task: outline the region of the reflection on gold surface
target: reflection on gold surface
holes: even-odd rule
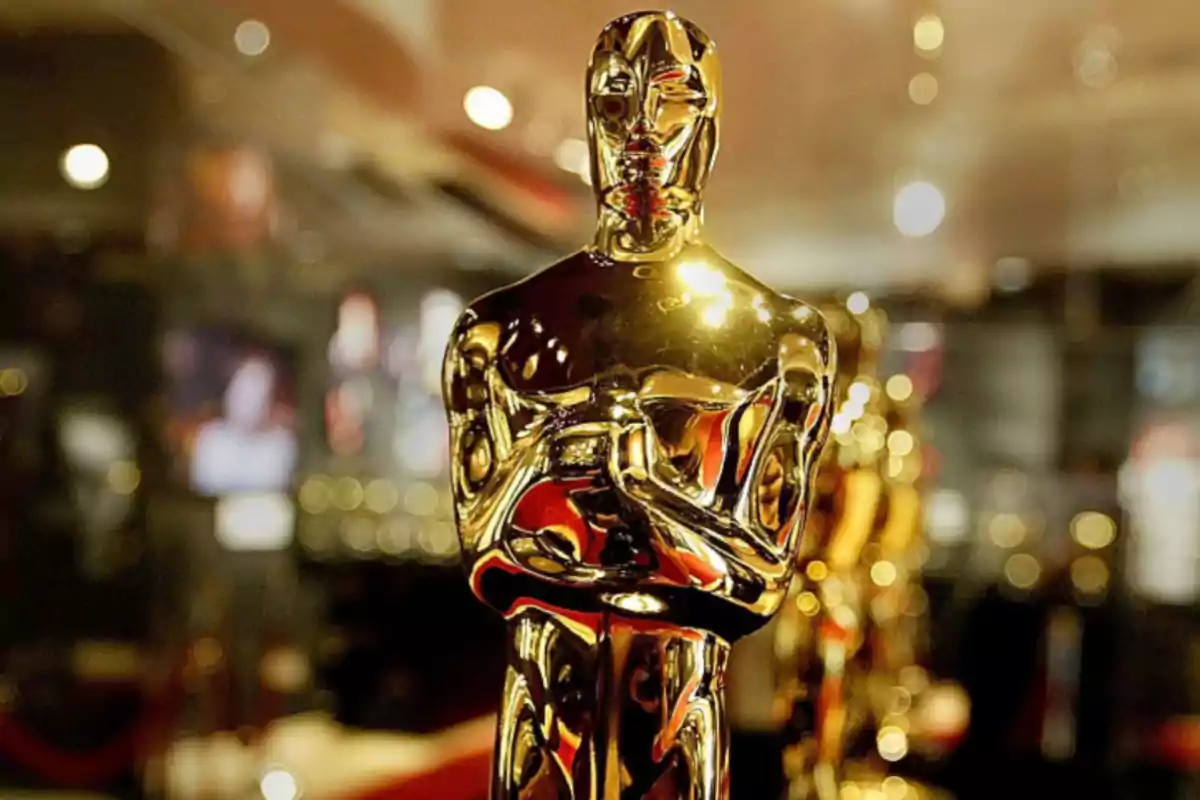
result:
[[[776,705],[791,737],[783,757],[789,798],[823,800],[845,797],[930,796],[924,788],[877,770],[878,766],[904,760],[915,743],[911,715],[929,679],[915,662],[928,601],[916,575],[927,551],[922,538],[924,524],[920,480],[923,470],[923,450],[917,420],[919,405],[912,380],[907,375],[894,375],[881,385],[876,370],[886,319],[858,292],[843,303],[822,307],[835,335],[839,352],[838,405],[831,426],[834,442],[823,462],[793,590],[797,602],[784,605],[775,644],[780,678]]]
[[[759,628],[780,607],[795,569],[813,476],[833,414],[834,342],[820,313],[757,282],[700,241],[702,193],[716,153],[721,78],[715,47],[702,30],[670,13],[637,13],[616,20],[602,31],[588,67],[588,135],[599,216],[594,244],[526,280],[475,300],[456,325],[445,359],[443,388],[451,429],[452,478],[459,534],[472,590],[509,620],[509,664],[497,748],[492,798],[725,798],[729,792],[722,678],[729,642]]]

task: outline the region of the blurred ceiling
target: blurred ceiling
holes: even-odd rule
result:
[[[1200,244],[1200,113],[1200,8],[1193,0],[1006,2],[979,0],[765,0],[752,6],[712,0],[678,0],[671,7],[706,28],[722,49],[726,87],[722,150],[706,207],[713,241],[726,255],[769,281],[792,287],[841,285],[964,286],[987,283],[992,263],[1007,255],[1055,266],[1195,262]],[[0,21],[22,29],[41,24],[95,26],[106,18],[139,28],[179,55],[197,116],[212,128],[265,141],[342,210],[342,238],[382,253],[405,248],[424,254],[457,249],[531,268],[553,251],[585,241],[591,213],[590,190],[554,163],[557,144],[583,135],[582,75],[594,36],[608,19],[637,7],[629,2],[536,0],[30,0],[0,4]],[[892,202],[898,186],[915,179],[931,181],[945,194],[949,212],[941,228],[925,238],[905,239],[892,226]],[[512,125],[494,133],[471,125],[463,111],[463,93],[481,83],[503,90],[515,107]],[[239,55],[231,38],[240,19],[262,19],[272,29],[271,47],[257,59]],[[913,47],[913,21],[932,12],[944,22],[945,42],[931,55]],[[937,79],[937,96],[926,106],[909,99],[909,80],[923,71]]]
[[[1191,0],[1150,0],[1136,4],[1087,0],[999,3],[982,0],[778,0],[747,5],[711,0],[679,0],[671,6],[709,31],[723,52],[726,103],[720,156],[707,208],[713,239],[730,257],[783,284],[959,280],[1006,255],[1057,264],[1193,260],[1200,251],[1200,226],[1189,224],[1200,208],[1200,7]],[[437,4],[437,58],[431,60],[426,117],[443,125],[464,125],[460,99],[469,85],[491,83],[514,99],[515,121],[506,131],[491,135],[514,149],[583,133],[582,72],[595,34],[609,18],[632,9],[628,2],[563,3],[556,0],[445,0]],[[925,240],[906,240],[894,230],[891,217],[895,188],[917,177],[937,184],[950,207],[944,226]],[[924,57],[913,45],[913,21],[935,11],[944,23],[945,39],[935,58]],[[907,84],[916,73],[929,72],[938,80],[938,96],[926,107],[910,101]],[[373,3],[381,14],[404,3]]]

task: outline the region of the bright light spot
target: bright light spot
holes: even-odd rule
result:
[[[511,123],[513,116],[513,107],[507,97],[496,88],[485,86],[476,86],[467,91],[463,103],[464,109],[469,119],[477,125],[488,130],[502,130]]]
[[[384,514],[393,510],[399,501],[399,492],[391,482],[383,479],[377,479],[370,482],[364,489],[364,504],[368,510],[378,514]]]
[[[849,399],[843,406],[840,413],[848,420],[852,422],[859,420],[865,414],[865,403]]]
[[[612,605],[622,610],[633,613],[644,614],[660,612],[666,608],[666,604],[661,600],[655,597],[639,593],[618,593],[604,595],[604,599]]]
[[[1029,589],[1036,584],[1041,574],[1041,566],[1033,555],[1025,553],[1012,555],[1004,564],[1004,574],[1008,581],[1014,586],[1021,589]]]
[[[850,295],[847,299],[846,306],[849,311],[854,314],[861,314],[866,312],[870,306],[870,299],[864,292],[858,291]]]
[[[897,374],[889,378],[886,383],[885,388],[888,397],[896,402],[906,402],[912,395],[914,388],[912,380],[906,374]]]
[[[848,605],[840,604],[832,609],[831,614],[834,621],[840,626],[846,629],[853,629],[857,624],[857,617],[853,608]]]
[[[247,19],[239,24],[235,31],[234,38],[235,46],[240,53],[247,56],[259,56],[267,50],[270,44],[271,38],[270,30],[263,22],[253,19]]]
[[[586,171],[590,171],[589,166],[589,149],[586,142],[580,139],[568,138],[559,143],[554,153],[554,160],[556,165],[565,171],[581,174]]]
[[[942,20],[935,14],[927,14],[918,19],[913,28],[913,42],[918,50],[929,52],[939,49],[944,41],[945,32]]]
[[[311,514],[317,514],[326,511],[330,504],[330,482],[325,476],[313,476],[306,480],[302,485],[298,493],[298,501],[304,511]]]
[[[265,800],[296,800],[300,793],[298,783],[292,774],[282,769],[273,769],[266,772],[260,780],[260,789]]]
[[[907,352],[927,352],[937,347],[940,341],[940,335],[938,327],[932,323],[926,322],[910,322],[901,326],[898,337],[901,349]]]
[[[929,182],[917,181],[906,185],[898,191],[895,197],[893,209],[893,222],[899,232],[908,237],[922,237],[933,233],[940,225],[945,217],[946,207],[944,198],[940,190]]]
[[[902,430],[895,430],[888,435],[887,442],[888,450],[893,454],[899,456],[904,456],[912,453],[915,446],[915,440],[913,436],[910,432]]]
[[[992,517],[988,528],[990,538],[996,546],[1006,549],[1011,549],[1016,547],[1024,541],[1027,530],[1026,524],[1018,515],[1010,513],[999,513]]]
[[[929,73],[923,72],[913,76],[908,85],[908,94],[913,103],[920,105],[928,105],[936,99],[939,89],[939,85],[936,77]]]
[[[852,419],[847,415],[843,413],[836,413],[831,420],[831,433],[835,435],[842,435],[850,432],[852,423]]]
[[[854,383],[848,388],[847,393],[850,403],[857,405],[863,405],[870,400],[872,392],[870,385],[863,382],[859,381]]]
[[[677,273],[681,281],[695,294],[702,297],[708,297],[717,295],[725,290],[727,281],[723,273],[704,263],[695,261],[685,261],[678,266]]]
[[[710,327],[716,328],[720,327],[725,323],[728,307],[721,305],[712,305],[705,309],[701,314],[701,318],[704,324]]]
[[[812,317],[813,311],[811,307],[802,305],[793,309],[792,314],[793,318],[799,321],[809,320]]]
[[[1070,524],[1072,538],[1083,547],[1094,550],[1101,549],[1108,546],[1114,541],[1116,534],[1116,525],[1112,518],[1100,512],[1090,511],[1078,514]]]
[[[970,713],[970,699],[966,692],[960,687],[953,684],[941,684],[929,688],[921,704],[920,714],[923,729],[933,734],[950,734],[962,732],[968,722]]]
[[[0,395],[7,396],[16,396],[22,394],[28,386],[28,380],[24,371],[18,368],[0,370]]]
[[[877,748],[884,761],[895,762],[904,758],[908,752],[908,743],[907,734],[900,727],[889,725],[881,728],[877,736]]]
[[[801,613],[807,616],[811,617],[816,615],[820,608],[820,602],[814,593],[806,591],[801,593],[797,598],[797,606]]]
[[[218,500],[215,511],[215,530],[217,540],[228,550],[236,552],[253,551],[276,551],[284,549],[291,543],[295,524],[295,510],[291,501],[283,494],[240,494],[223,497]]]
[[[104,150],[95,144],[77,144],[66,150],[60,159],[60,171],[67,183],[76,189],[87,190],[99,188],[108,180],[110,165],[108,157]]]
[[[825,579],[828,575],[829,570],[826,564],[822,561],[817,560],[809,563],[806,567],[805,572],[809,579],[815,582],[819,582]]]
[[[895,565],[890,561],[882,560],[874,563],[870,570],[870,575],[872,582],[881,587],[887,587],[892,585],[896,581],[897,575],[897,570]]]
[[[337,480],[333,487],[332,496],[333,503],[339,508],[346,511],[354,510],[362,503],[364,491],[359,481],[352,477],[344,477]]]
[[[969,507],[965,496],[958,491],[947,489],[939,489],[930,494],[928,503],[927,528],[930,540],[936,543],[955,543],[961,541],[966,535],[970,517]]]
[[[889,776],[883,780],[881,786],[887,800],[906,800],[909,795],[911,787],[904,779],[898,776]]]
[[[129,495],[135,491],[140,483],[140,470],[132,461],[122,460],[114,463],[108,470],[107,479],[109,486],[116,494]]]

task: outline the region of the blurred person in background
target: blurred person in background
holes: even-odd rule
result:
[[[236,492],[277,491],[286,487],[297,461],[297,446],[292,432],[272,418],[277,381],[276,369],[265,357],[251,356],[246,358],[234,373],[224,394],[224,416],[203,425],[197,433],[191,464],[191,483],[197,491],[211,496]]]

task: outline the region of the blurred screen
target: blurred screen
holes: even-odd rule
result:
[[[239,493],[283,491],[288,488],[297,462],[294,358],[286,349],[253,334],[216,327],[174,331],[167,336],[164,349],[165,371],[170,383],[168,440],[176,459],[176,471],[196,493],[213,497]]]

